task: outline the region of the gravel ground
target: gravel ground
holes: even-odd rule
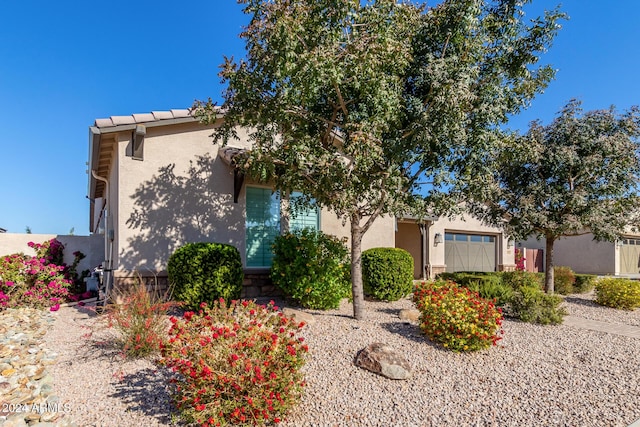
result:
[[[508,320],[504,322],[504,338],[497,346],[485,351],[467,354],[452,353],[434,345],[421,334],[417,326],[400,320],[397,313],[403,308],[412,308],[411,302],[406,299],[393,303],[365,302],[365,320],[353,321],[351,305],[345,300],[339,309],[326,312],[313,311],[316,323],[305,328],[303,333],[310,348],[309,361],[304,368],[308,385],[302,402],[289,416],[283,426],[626,426],[640,418],[640,340],[565,326],[539,326]],[[56,322],[45,338],[48,345],[60,354],[58,362],[52,369],[57,395],[72,407],[72,415],[79,426],[173,426],[165,371],[158,369],[149,361],[124,361],[111,343],[112,332],[106,329],[102,319],[88,316],[86,309],[63,308],[58,314]],[[356,367],[352,363],[357,352],[371,343],[377,341],[387,343],[405,356],[413,368],[413,377],[405,381],[392,381]],[[591,319],[640,326],[640,310],[623,312],[594,305],[591,296],[571,295],[565,300],[570,314]]]
[[[596,304],[594,301],[595,297],[595,293],[593,291],[587,294],[570,295],[565,297],[565,303],[568,310],[572,315],[591,320],[602,321],[615,324],[636,326],[640,328],[640,310],[637,309],[633,311],[616,310]]]

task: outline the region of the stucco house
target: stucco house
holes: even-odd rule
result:
[[[107,278],[115,285],[139,278],[166,281],[167,259],[178,247],[188,242],[211,241],[231,244],[239,249],[245,271],[245,296],[250,297],[270,292],[268,274],[271,261],[271,243],[275,235],[287,229],[309,226],[349,240],[349,228],[329,210],[318,209],[291,215],[287,214],[287,201],[271,188],[244,178],[233,166],[234,154],[251,148],[246,132],[238,131],[239,139],[224,147],[214,144],[211,134],[216,125],[205,126],[192,116],[189,110],[172,110],[99,119],[89,128],[88,197],[90,201],[90,232],[104,236],[104,255]],[[472,270],[508,270],[514,268],[513,247],[501,230],[485,226],[473,219],[450,220],[433,217],[421,222],[413,218],[397,218],[386,216],[377,219],[363,239],[363,249],[374,247],[399,247],[408,250],[415,259],[415,278],[431,277],[443,271]]]
[[[562,238],[556,241],[554,245],[554,266],[567,266],[576,272],[586,274],[609,275],[640,277],[640,234],[630,231],[614,242],[606,241],[596,241],[592,233],[586,233],[581,235]],[[540,239],[533,237],[517,243],[518,248],[537,251],[541,259],[547,243],[544,238]]]

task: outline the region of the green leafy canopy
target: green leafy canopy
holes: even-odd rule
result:
[[[499,125],[523,107],[552,80],[554,72],[549,66],[535,66],[559,29],[558,20],[565,16],[556,9],[525,24],[522,1],[447,0],[428,10],[425,5],[389,0],[366,1],[354,0],[239,0],[252,20],[241,34],[246,44],[247,59],[225,58],[220,75],[227,86],[221,111],[211,101],[196,104],[196,112],[204,122],[214,123],[223,110],[225,119],[214,136],[225,143],[236,136],[238,125],[250,130],[252,150],[240,166],[252,177],[270,182],[283,191],[300,190],[319,205],[327,207],[351,226],[354,312],[361,298],[360,243],[363,235],[379,215],[397,215],[412,210],[419,215],[426,215],[426,200],[416,194],[433,192],[427,201],[441,207],[449,200],[436,192],[452,178],[463,178],[465,159],[478,156],[498,141]],[[427,180],[433,187],[421,186]]]
[[[591,233],[598,239],[613,240],[637,225],[638,193],[638,178],[640,174],[640,111],[636,106],[619,115],[614,108],[583,112],[579,101],[573,99],[559,113],[554,121],[546,127],[536,120],[525,135],[511,135],[494,155],[495,161],[489,162],[492,172],[482,180],[468,186],[466,190],[475,196],[474,212],[486,221],[505,226],[511,235],[521,238],[531,236],[544,237],[547,242],[547,289],[553,291],[553,243],[560,237]]]

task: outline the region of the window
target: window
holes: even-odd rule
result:
[[[280,230],[280,203],[279,194],[271,192],[271,189],[246,186],[246,263],[247,267],[270,267],[272,262],[273,254],[271,247]]]
[[[315,231],[319,230],[319,209],[316,207],[292,212],[289,225],[290,231],[293,231],[308,228]],[[299,197],[302,197],[302,193],[298,192],[292,192],[289,199],[292,201]]]

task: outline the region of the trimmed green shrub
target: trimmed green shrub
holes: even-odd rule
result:
[[[240,298],[242,288],[243,274],[241,259],[237,248],[228,244],[199,242],[187,244],[177,249],[169,258],[167,267],[170,285],[172,286],[173,295],[176,300],[183,302],[186,309],[197,309],[202,301],[210,304],[222,297],[228,301]]]
[[[632,310],[640,306],[640,282],[629,279],[619,278],[602,278],[595,284],[596,296],[596,303],[613,308],[628,310]]]
[[[575,274],[570,267],[562,266],[557,266],[553,268],[554,274],[554,292],[564,295],[572,294],[574,290]]]
[[[372,248],[362,252],[362,265],[363,285],[364,293],[382,301],[395,301],[406,296],[412,292],[413,284],[413,276],[414,264],[412,256],[406,250],[398,248],[383,248]]]
[[[538,289],[542,289],[542,285],[541,278],[538,274],[530,272],[524,271],[512,271],[508,272],[502,272],[502,283],[510,287],[515,290],[525,286],[530,287],[537,287]],[[542,275],[542,281],[544,278]]]
[[[348,251],[343,241],[333,236],[307,229],[276,237],[273,247],[274,255],[271,276],[273,283],[280,288],[287,297],[291,298],[304,307],[314,309],[332,309],[338,307],[341,300],[351,296],[350,273],[350,267]]]
[[[509,315],[529,323],[545,324],[560,324],[567,313],[565,309],[559,306],[563,300],[560,296],[547,294],[537,286],[521,286],[515,290],[507,309]]]
[[[470,280],[480,280],[501,281],[503,272],[446,272],[440,273],[437,277],[438,279],[448,281],[452,281],[459,284],[466,284]]]
[[[446,348],[456,351],[472,351],[484,349],[496,344],[500,338],[502,319],[501,309],[495,307],[493,302],[483,299],[475,292],[451,282],[423,282],[416,286],[413,295],[413,302],[421,313],[420,320],[420,327],[430,340],[441,344]]]
[[[503,306],[511,301],[514,293],[513,289],[509,286],[495,281],[482,281],[480,282],[470,283],[467,287],[472,290],[478,292],[483,299],[494,300],[496,305]]]
[[[596,275],[582,274],[575,274],[574,293],[585,293],[589,292],[594,288],[596,283],[597,277]]]
[[[460,276],[459,280],[455,280],[453,281],[463,286],[467,286],[472,283],[481,284],[479,285],[501,284],[502,282],[501,277],[494,275],[487,275],[471,274]]]

